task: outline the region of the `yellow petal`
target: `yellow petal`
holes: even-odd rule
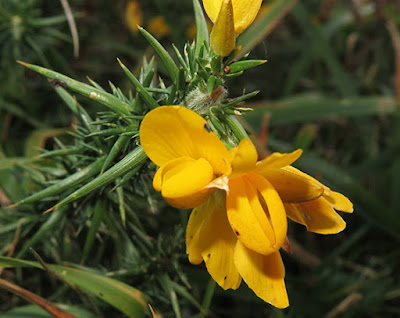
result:
[[[257,163],[256,171],[260,174],[264,174],[267,170],[272,169],[276,169],[285,167],[289,165],[295,161],[300,157],[302,153],[302,149],[297,149],[299,150],[296,150],[291,153],[274,153]]]
[[[346,223],[342,219],[331,206],[331,205],[325,198],[321,197],[315,200],[307,202],[294,204],[285,204],[287,216],[296,222],[305,225],[309,231],[321,234],[335,234],[341,232],[346,227]]]
[[[140,131],[140,135],[141,143],[147,155],[156,165],[161,166],[171,160],[184,156],[190,157],[194,159],[204,158],[210,163],[213,168],[215,174],[227,174],[230,172],[229,157],[229,153],[224,144],[219,140],[217,136],[205,128],[206,121],[198,114],[182,106],[162,106],[151,111],[146,115],[141,124]]]
[[[287,226],[286,216],[283,204],[278,194],[269,182],[264,178],[254,174],[231,180],[229,184],[229,192],[227,195],[227,208],[228,218],[232,228],[239,240],[248,248],[258,253],[267,255],[276,251],[280,248],[284,241],[286,236]]]
[[[336,210],[348,213],[352,213],[353,211],[353,205],[349,199],[343,195],[337,192],[331,191],[330,195],[328,196],[323,195],[327,201],[331,203],[334,208]]]
[[[283,202],[288,203],[309,201],[317,198],[321,196],[324,192],[324,187],[319,183],[286,170],[282,169],[269,169],[262,174],[273,186],[276,190],[280,196]]]
[[[234,19],[235,32],[238,34],[242,32],[253,22],[261,6],[262,0],[232,0],[233,11]],[[206,12],[210,19],[215,22],[218,16],[223,0],[203,0],[203,4]]]
[[[284,266],[279,252],[268,255],[264,255],[258,254],[248,249],[238,241],[235,250],[235,264],[239,273],[250,289],[252,289],[256,295],[268,303],[279,308],[284,308],[288,307],[289,303],[284,280],[285,272]]]
[[[254,169],[257,161],[258,157],[256,149],[250,139],[246,138],[241,141],[237,147],[230,149],[229,153],[231,156],[232,175],[229,177],[231,178],[242,175]]]
[[[151,34],[158,39],[160,39],[165,36],[169,34],[170,34],[170,29],[166,22],[164,17],[162,16],[157,16],[148,21],[147,30]]]
[[[140,5],[138,1],[132,0],[134,1],[129,1],[126,6],[125,13],[125,18],[128,25],[130,29],[133,33],[137,33],[139,32],[138,25],[141,26],[143,22],[143,17]]]
[[[235,47],[236,40],[236,36],[234,26],[232,2],[232,0],[223,0],[218,16],[212,29],[210,36],[210,42],[212,50],[217,54],[223,57],[228,56],[232,51]]]
[[[225,194],[221,191],[217,191],[201,206],[194,209],[190,217],[187,228],[186,237],[187,251],[189,255],[189,260],[191,263],[198,264],[204,259],[208,271],[215,281],[224,289],[230,288],[235,289],[239,287],[241,279],[237,270],[234,264],[233,256],[237,238],[233,233],[227,220],[225,202]]]
[[[349,199],[343,195],[337,192],[332,191],[326,186],[321,183],[309,175],[291,166],[288,166],[283,168],[284,170],[289,171],[296,174],[300,176],[308,179],[321,185],[324,189],[323,197],[337,210],[348,213],[352,213],[353,211],[353,205]]]
[[[204,202],[208,196],[213,190],[204,188],[213,180],[214,175],[213,170],[209,162],[202,158],[196,160],[189,157],[180,157],[180,158],[172,160],[164,165],[157,171],[153,181],[153,185],[156,190],[159,191],[169,204],[179,208],[192,208]]]

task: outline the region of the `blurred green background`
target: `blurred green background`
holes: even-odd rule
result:
[[[35,261],[28,249],[31,245],[50,264],[66,262],[85,265],[87,270],[117,279],[145,293],[156,315],[163,317],[373,317],[400,317],[400,209],[400,1],[396,0],[285,0],[265,1],[261,14],[254,24],[239,37],[238,43],[252,47],[250,59],[268,59],[267,63],[227,82],[230,97],[260,89],[258,95],[244,105],[255,109],[242,119],[260,149],[283,152],[302,147],[304,153],[297,166],[321,180],[333,189],[344,193],[355,204],[355,213],[344,216],[348,228],[338,235],[324,236],[306,232],[304,227],[290,222],[289,233],[293,254],[282,253],[286,269],[286,282],[291,306],[283,311],[261,302],[244,283],[237,291],[225,291],[211,283],[205,267],[190,265],[185,254],[184,227],[188,213],[169,208],[152,188],[150,179],[145,175],[134,181],[141,191],[125,198],[127,224],[122,225],[117,207],[105,205],[105,218],[95,221],[96,205],[72,205],[67,214],[59,217],[41,213],[49,206],[45,201],[12,209],[3,208],[44,187],[48,174],[63,174],[54,167],[38,169],[30,159],[39,153],[39,147],[52,150],[60,139],[67,144],[70,137],[67,133],[77,120],[45,78],[17,64],[17,60],[44,66],[83,82],[88,76],[104,88],[110,81],[126,93],[132,88],[115,59],[119,58],[137,75],[143,65],[143,55],[149,60],[154,52],[134,26],[140,23],[172,53],[172,42],[180,49],[194,37],[192,1],[155,0],[145,1],[71,0],[67,1],[41,0],[0,0],[0,205],[0,255]],[[76,317],[99,317],[123,317],[113,304],[75,291],[48,273],[32,268],[2,269],[1,277],[52,301],[80,311]],[[15,295],[0,289],[0,317],[33,317],[37,310]],[[93,101],[82,99],[82,104],[90,115],[99,110]],[[94,222],[98,222],[89,250],[87,240]],[[75,23],[68,22],[69,6]],[[165,71],[159,62],[157,72],[162,75]],[[37,313],[38,317],[49,317],[44,313]]]

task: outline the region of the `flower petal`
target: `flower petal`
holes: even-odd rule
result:
[[[187,251],[189,255],[189,260],[191,263],[198,264],[204,259],[208,271],[213,278],[222,288],[226,289],[230,288],[235,289],[239,287],[241,279],[233,261],[235,247],[237,239],[229,225],[226,214],[225,199],[225,194],[221,191],[217,191],[202,205],[194,209],[190,217],[187,227],[186,237]]]
[[[256,169],[257,173],[263,175],[267,170],[272,169],[276,169],[285,167],[291,164],[295,161],[300,157],[302,153],[302,149],[297,149],[299,150],[296,150],[291,153],[274,153],[257,163],[257,167]]]
[[[217,54],[223,57],[227,56],[231,53],[235,46],[236,42],[236,37],[234,25],[233,9],[231,0],[223,0],[221,6],[219,13],[211,32],[210,37],[210,42],[212,50]]]
[[[344,221],[336,212],[328,201],[323,197],[308,202],[293,204],[285,204],[287,216],[295,222],[305,225],[309,231],[321,234],[335,234],[341,232],[346,227],[346,223]]]
[[[204,202],[208,196],[213,190],[204,188],[214,179],[213,169],[209,162],[202,158],[196,160],[189,157],[180,157],[180,158],[172,160],[161,167],[156,173],[153,180],[153,185],[156,190],[159,191],[169,204],[179,208],[192,208]]]
[[[352,213],[353,211],[353,205],[349,199],[343,195],[337,192],[331,191],[330,195],[328,196],[323,195],[327,201],[331,203],[334,208],[336,210],[348,213]]]
[[[254,252],[248,249],[238,241],[235,250],[234,258],[236,267],[239,273],[250,289],[252,289],[256,295],[268,303],[279,308],[286,308],[289,304],[287,293],[284,280],[285,272],[284,266],[279,252],[268,255],[262,255]]]
[[[232,173],[231,178],[242,175],[254,169],[257,162],[258,156],[256,149],[250,139],[246,138],[241,141],[237,147],[233,148],[229,151],[231,158]]]
[[[308,179],[321,185],[324,189],[323,197],[337,210],[348,213],[352,213],[353,211],[353,205],[349,199],[343,195],[337,192],[335,192],[330,189],[309,175],[291,166],[288,166],[283,168],[284,170],[289,171],[296,174],[300,176]]]
[[[253,22],[261,6],[262,0],[232,0],[234,18],[235,32],[238,34],[242,32]],[[211,21],[215,22],[218,16],[223,0],[203,0],[203,3],[205,10]]]
[[[163,106],[150,111],[143,120],[140,127],[140,135],[141,143],[147,155],[156,165],[161,166],[171,160],[184,156],[190,157],[194,159],[203,158],[210,162],[215,174],[230,174],[229,153],[224,144],[219,140],[217,136],[205,128],[206,121],[198,114],[182,106]]]
[[[277,192],[265,178],[254,174],[249,175],[231,180],[229,184],[229,192],[227,195],[227,208],[228,218],[232,228],[240,241],[248,248],[258,253],[267,255],[277,251],[283,243],[286,237],[287,225],[286,215],[283,204]]]
[[[321,196],[324,192],[324,187],[319,183],[286,170],[282,169],[270,169],[263,174],[262,174],[273,186],[276,190],[280,196],[283,202],[288,203],[309,201],[317,198]]]

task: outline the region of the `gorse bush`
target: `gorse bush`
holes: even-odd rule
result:
[[[9,292],[3,294],[2,317],[18,315],[48,317],[148,316],[161,317],[215,316],[260,317],[267,313],[279,317],[353,317],[357,312],[369,315],[393,315],[397,313],[398,291],[396,285],[397,243],[400,224],[395,215],[398,198],[398,135],[396,91],[388,82],[378,85],[374,76],[392,76],[384,62],[355,55],[357,45],[345,49],[335,43],[345,36],[350,47],[351,32],[358,32],[361,48],[368,52],[377,52],[364,42],[362,26],[368,28],[370,23],[385,23],[388,31],[384,49],[399,38],[395,19],[366,3],[354,8],[341,4],[336,7],[285,0],[273,2],[229,0],[194,2],[192,8],[181,7],[194,11],[195,39],[183,45],[181,35],[187,36],[185,14],[177,24],[171,23],[167,4],[156,3],[161,15],[145,12],[153,9],[137,1],[128,1],[119,6],[121,27],[136,40],[135,53],[149,51],[139,59],[125,56],[129,50],[120,46],[121,58],[107,64],[107,71],[115,67],[109,87],[88,77],[86,83],[52,69],[54,42],[43,42],[40,34],[61,34],[46,28],[54,23],[65,23],[67,14],[43,19],[38,1],[2,3],[0,14],[9,20],[2,20],[4,60],[18,59],[19,83],[24,83],[23,70],[39,82],[42,74],[53,91],[46,96],[46,110],[61,101],[70,124],[59,118],[58,124],[8,107],[3,116],[3,132],[12,131],[9,114],[11,110],[19,127],[29,121],[28,136],[15,143],[13,134],[3,139],[0,166],[3,208],[0,217],[2,246],[0,286]],[[266,44],[271,47],[269,62],[251,56],[264,56]],[[104,42],[115,43],[112,35],[98,30]],[[99,14],[107,16],[106,5],[101,3]],[[338,212],[353,212],[354,201],[356,214],[340,216]],[[26,306],[17,296],[36,304]],[[263,39],[273,31],[270,45]],[[26,98],[22,105],[38,104]],[[92,57],[100,70],[99,56]],[[280,100],[266,100],[269,93]],[[26,22],[15,24],[16,15]],[[10,54],[10,42],[16,49]],[[374,21],[362,22],[366,16]],[[320,9],[318,17],[312,15]]]

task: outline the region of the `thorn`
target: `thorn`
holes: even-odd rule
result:
[[[10,209],[18,206],[20,204],[16,203],[14,204],[9,205],[5,207],[3,208],[5,209]]]
[[[28,67],[29,65],[29,64],[19,60],[17,60],[17,64],[18,63],[24,66]]]
[[[45,214],[49,212],[51,212],[57,208],[59,206],[56,205],[54,206],[53,207],[48,209],[49,210],[44,211],[43,214]]]

